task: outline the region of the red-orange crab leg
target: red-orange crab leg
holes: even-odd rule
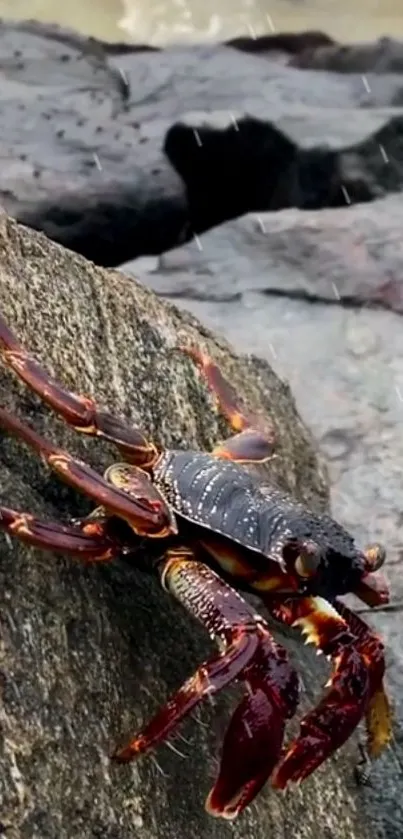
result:
[[[204,376],[209,387],[216,399],[218,407],[225,417],[234,431],[239,433],[214,448],[212,455],[242,463],[262,463],[270,459],[273,455],[275,440],[275,433],[273,425],[263,416],[250,412],[241,405],[241,401],[232,385],[226,380],[217,364],[206,354],[194,347],[181,346],[179,349],[186,354],[197,364]]]
[[[110,484],[94,470],[44,439],[28,426],[2,408],[0,408],[0,427],[22,440],[37,452],[51,468],[67,483],[87,495],[101,505],[109,512],[127,521],[136,534],[159,538],[177,531],[172,515],[163,498],[144,473],[138,470],[136,486],[133,478],[133,492],[129,494],[121,489]]]
[[[29,545],[42,549],[66,553],[78,556],[85,561],[109,561],[121,551],[120,545],[112,541],[107,532],[107,522],[99,520],[83,522],[81,526],[73,525],[64,525],[53,521],[49,522],[41,520],[28,513],[23,513],[0,505],[0,529]]]
[[[377,758],[391,741],[392,737],[392,713],[389,699],[386,693],[383,682],[385,671],[384,648],[381,640],[359,616],[338,600],[337,608],[358,640],[357,649],[362,652],[368,667],[370,682],[370,698],[365,714],[367,733],[367,753],[370,758]]]
[[[331,659],[334,665],[333,673],[328,683],[328,691],[318,705],[301,719],[300,734],[290,746],[276,768],[272,779],[273,787],[284,789],[291,782],[300,782],[306,778],[349,738],[366,712],[374,690],[372,667],[378,672],[383,668],[383,651],[378,646],[376,652],[377,659],[374,665],[374,647],[369,641],[369,634],[362,642],[354,633],[345,619],[322,597],[307,597],[297,600],[288,600],[269,609],[275,617],[290,626],[300,626],[307,637],[307,642],[311,642]]]
[[[246,684],[248,691],[233,715],[225,739],[220,770],[215,786],[208,797],[206,807],[215,816],[234,818],[257,793],[270,774],[280,755],[286,718],[294,714],[298,698],[298,677],[288,662],[286,651],[273,640],[266,623],[233,589],[205,565],[195,560],[191,551],[185,547],[169,550],[160,568],[163,585],[203,624],[220,647],[220,654],[206,661],[129,744],[115,753],[114,760],[126,762],[145,752],[167,737],[183,718],[205,697],[214,695],[235,679],[242,679]]]
[[[77,431],[92,436],[100,436],[116,444],[123,457],[129,462],[145,467],[152,466],[158,456],[157,448],[143,436],[141,431],[132,427],[124,420],[99,409],[94,400],[71,392],[64,388],[48,374],[46,370],[22,347],[14,334],[0,315],[0,355],[4,363],[10,368],[49,406],[54,410],[71,426]]]

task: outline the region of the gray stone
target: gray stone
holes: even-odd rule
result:
[[[401,249],[400,230],[403,223],[403,202],[401,196],[390,196],[384,199],[347,208],[305,212],[291,209],[276,213],[254,213],[228,222],[211,230],[200,238],[151,260],[146,272],[148,285],[158,293],[167,296],[220,301],[239,300],[245,293],[258,292],[267,295],[280,295],[296,299],[382,307],[403,313],[403,280],[401,268]],[[135,261],[129,269],[136,272],[138,267]]]

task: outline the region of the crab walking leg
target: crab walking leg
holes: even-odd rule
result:
[[[249,690],[233,715],[225,740],[219,776],[205,806],[213,815],[233,818],[253,798],[270,774],[280,755],[285,719],[294,712],[298,696],[298,677],[288,663],[286,651],[272,639],[266,623],[240,596],[208,567],[194,559],[192,552],[185,547],[168,551],[160,569],[163,584],[206,628],[219,645],[220,654],[203,663],[142,731],[124,748],[115,752],[114,759],[120,762],[126,762],[145,752],[167,737],[183,718],[204,698],[215,694],[234,680],[241,678],[249,684]]]
[[[392,737],[392,714],[389,699],[385,690],[383,682],[385,671],[384,648],[381,640],[360,617],[341,602],[337,602],[337,608],[358,640],[357,648],[361,650],[368,667],[370,683],[370,698],[365,714],[367,733],[367,749],[369,758],[377,758],[391,741]]]
[[[197,364],[204,376],[210,389],[216,398],[218,407],[237,434],[214,448],[212,454],[217,457],[231,460],[241,463],[262,463],[273,457],[275,441],[275,433],[274,428],[268,420],[241,407],[241,401],[232,385],[226,380],[217,364],[206,354],[193,347],[180,346],[180,350],[186,354]]]
[[[306,778],[349,738],[367,710],[373,688],[369,666],[372,661],[373,649],[365,640],[361,643],[342,616],[325,600],[320,597],[306,597],[299,600],[288,600],[276,606],[269,607],[273,616],[290,626],[299,626],[307,637],[307,643],[311,642],[331,659],[334,665],[333,673],[327,685],[328,691],[318,705],[301,719],[300,734],[290,746],[276,768],[272,779],[273,787],[285,789],[289,782],[300,782]],[[382,667],[379,660],[377,667]]]
[[[101,521],[85,523],[81,526],[63,525],[57,522],[50,522],[41,520],[28,513],[23,513],[0,505],[0,529],[29,545],[42,549],[66,553],[78,556],[85,561],[108,561],[118,554],[122,548],[111,540],[107,534],[106,523]]]
[[[137,484],[136,495],[130,495],[119,488],[111,485],[95,471],[85,464],[48,442],[27,425],[0,407],[0,427],[22,440],[40,455],[44,460],[64,481],[93,499],[111,513],[124,519],[134,530],[137,534],[160,537],[176,531],[170,511],[162,497],[144,474],[142,481],[140,469]]]
[[[148,466],[154,463],[158,455],[155,446],[146,440],[142,432],[130,426],[127,422],[107,412],[99,410],[94,400],[71,392],[63,387],[49,375],[45,369],[21,346],[18,340],[0,315],[0,355],[4,363],[10,368],[49,406],[77,431],[92,436],[101,436],[115,444],[125,459],[140,466]]]

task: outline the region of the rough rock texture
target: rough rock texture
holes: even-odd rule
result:
[[[188,742],[176,741],[185,758],[163,746],[156,756],[126,768],[111,766],[107,757],[114,744],[136,729],[207,652],[205,636],[160,589],[156,580],[131,564],[116,562],[109,566],[84,568],[74,561],[30,550],[3,538],[0,568],[1,679],[0,822],[6,839],[75,839],[83,836],[110,839],[162,839],[244,837],[284,839],[317,839],[318,835],[340,839],[374,839],[373,829],[362,812],[366,791],[357,794],[351,773],[357,754],[354,741],[299,790],[284,797],[267,791],[234,828],[206,816],[202,804],[210,782],[226,716],[224,698],[183,727]],[[322,473],[317,471],[314,450],[288,390],[265,363],[235,357],[229,347],[199,326],[191,316],[181,313],[120,273],[108,273],[0,216],[0,283],[2,312],[39,359],[71,388],[98,394],[102,404],[123,414],[167,444],[210,446],[224,431],[200,380],[187,362],[169,352],[179,339],[200,341],[213,352],[253,407],[271,411],[278,433],[278,459],[272,462],[271,474],[292,490],[321,507],[327,501]],[[1,501],[62,521],[85,513],[91,505],[58,482],[24,447],[1,434]],[[74,436],[7,372],[1,368],[2,403],[101,470],[114,455],[111,447]],[[310,697],[324,676],[313,653],[287,641],[302,673]],[[395,756],[388,754],[382,762],[385,782],[378,794],[381,821],[383,799],[393,804],[390,782],[395,776]]]
[[[251,41],[243,38],[237,48],[222,45],[173,47],[163,50],[104,44],[55,27],[37,24],[0,22],[0,107],[2,112],[0,202],[13,216],[102,265],[115,265],[139,255],[159,253],[186,240],[196,231],[251,209],[277,209],[284,206],[317,207],[367,200],[401,188],[403,154],[400,146],[403,82],[400,73],[369,74],[364,82],[360,73],[345,75],[286,67],[290,52],[298,55],[306,44],[326,42],[322,34],[282,35]],[[204,115],[206,148],[200,149],[194,135],[200,127],[200,114]],[[251,159],[255,159],[267,176],[260,181]],[[191,165],[194,170],[189,192],[189,177],[181,179]],[[373,133],[386,131],[388,143]],[[186,115],[188,129],[184,134],[182,123]],[[390,159],[386,173],[384,155]],[[203,192],[195,198],[195,187]],[[195,123],[190,114],[199,113]],[[275,169],[281,160],[281,174]],[[211,194],[213,183],[219,187]]]

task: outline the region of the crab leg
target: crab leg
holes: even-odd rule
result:
[[[360,637],[355,634],[356,626],[352,626],[325,600],[320,597],[307,597],[297,600],[288,600],[276,606],[268,606],[275,617],[290,626],[300,626],[307,637],[307,642],[312,642],[334,662],[334,671],[328,683],[328,691],[318,705],[301,719],[300,734],[288,749],[275,770],[272,780],[273,786],[283,789],[291,782],[300,782],[310,775],[331,754],[345,743],[369,708],[372,697],[382,678],[384,665],[382,647],[369,631]]]
[[[56,447],[43,438],[27,425],[0,407],[0,427],[22,440],[38,453],[50,467],[67,483],[90,497],[105,508],[108,512],[126,520],[137,534],[160,537],[176,532],[170,511],[163,498],[145,475],[139,469],[136,491],[131,495],[118,488],[111,485],[95,471],[81,461],[74,459],[71,455]]]
[[[370,758],[377,758],[392,739],[392,714],[389,699],[384,688],[383,681],[385,671],[384,650],[383,645],[380,639],[359,616],[338,600],[337,609],[347,622],[350,629],[359,641],[358,647],[365,657],[369,671],[370,685],[370,698],[365,714],[367,733],[367,750]]]
[[[100,436],[114,443],[127,461],[142,466],[153,465],[158,455],[155,446],[146,440],[142,432],[132,427],[122,419],[100,410],[91,398],[75,394],[64,388],[48,374],[44,369],[21,345],[0,314],[0,355],[4,363],[10,368],[49,406],[77,431],[92,436]]]
[[[214,815],[232,819],[248,804],[269,776],[280,755],[286,719],[294,713],[298,698],[298,677],[288,662],[286,651],[273,640],[266,623],[240,596],[208,567],[194,559],[192,552],[186,548],[177,548],[167,552],[160,569],[163,584],[205,627],[218,643],[221,652],[201,665],[196,672],[128,745],[115,753],[114,760],[126,762],[145,752],[167,737],[182,719],[205,697],[214,695],[235,679],[242,679],[249,689],[233,715],[225,739],[220,770],[215,786],[208,797],[206,807]]]
[[[183,347],[179,348],[192,359],[198,366],[203,374],[210,389],[216,398],[218,407],[225,417],[234,431],[238,433],[214,448],[212,454],[217,457],[231,460],[241,463],[262,463],[270,459],[273,455],[275,439],[275,433],[273,425],[261,415],[251,413],[241,406],[241,401],[232,385],[226,380],[217,364],[206,354],[194,347]]]
[[[120,552],[120,546],[112,541],[106,531],[106,521],[88,522],[81,526],[63,525],[57,522],[49,522],[41,520],[28,513],[23,513],[0,505],[0,529],[14,536],[23,542],[41,549],[67,553],[78,556],[85,561],[106,561],[111,559]]]

